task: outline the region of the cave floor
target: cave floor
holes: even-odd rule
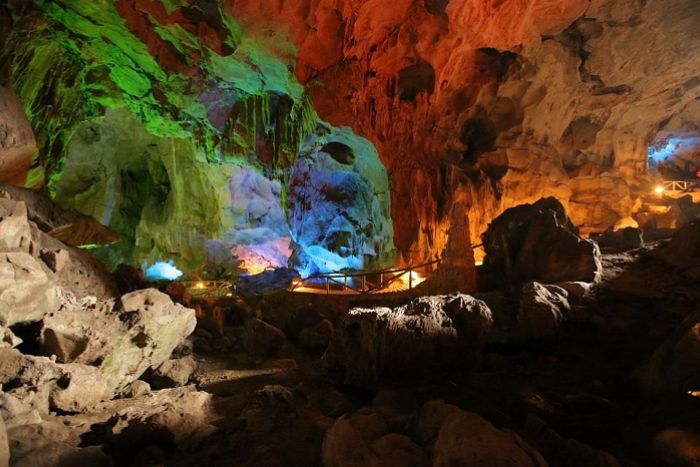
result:
[[[214,394],[213,412],[218,433],[182,450],[186,453],[175,464],[225,459],[235,465],[319,465],[324,431],[341,415],[367,406],[386,415],[399,432],[422,402],[440,398],[465,410],[478,413],[498,427],[520,432],[529,415],[536,415],[561,436],[574,439],[614,454],[623,465],[647,465],[652,435],[672,426],[700,432],[700,399],[684,393],[654,399],[643,396],[635,383],[635,372],[690,311],[696,309],[700,298],[699,285],[679,276],[672,269],[648,257],[646,249],[632,252],[604,255],[605,277],[575,314],[581,318],[569,324],[561,338],[545,344],[512,346],[492,345],[486,348],[481,369],[472,373],[446,370],[439,372],[416,369],[410,374],[388,375],[374,394],[358,392],[336,384],[322,372],[319,353],[308,353],[287,342],[280,358],[255,360],[241,352],[224,353],[215,351],[196,355],[201,364],[195,379],[200,389]]]

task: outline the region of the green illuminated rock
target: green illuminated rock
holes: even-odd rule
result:
[[[9,63],[12,82],[36,134],[38,154],[27,184],[44,184],[59,204],[93,217],[122,235],[119,243],[90,250],[111,268],[123,262],[135,265],[170,259],[190,277],[211,274],[247,261],[282,266],[291,253],[293,234],[288,223],[289,181],[303,142],[317,140],[316,129],[323,125],[288,64],[242,32],[241,27],[221,10],[218,2],[163,1],[164,12],[181,12],[180,23],[160,20],[131,3],[105,0],[8,0],[14,23],[6,44],[0,48],[0,62]],[[376,207],[365,196],[343,201],[363,224],[376,221],[381,234],[362,247],[369,265],[389,264],[393,259],[387,175],[370,143],[345,130],[337,134],[363,155],[354,172],[363,172],[361,185],[368,197],[379,196]],[[205,40],[197,35],[202,26],[217,33]],[[124,19],[130,15],[147,19],[143,24]],[[357,234],[376,230],[363,225]],[[323,224],[328,218],[315,227],[321,231],[331,226]],[[371,253],[378,248],[387,255]]]

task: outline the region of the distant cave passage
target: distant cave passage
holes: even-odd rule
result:
[[[420,61],[401,70],[399,73],[398,83],[399,97],[402,101],[414,101],[418,94],[425,92],[429,95],[434,92],[435,84],[435,75],[433,67],[428,63],[424,61]]]

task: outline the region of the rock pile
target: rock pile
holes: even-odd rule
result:
[[[55,419],[60,416],[89,417],[106,420],[115,416],[115,424],[108,424],[115,437],[124,433],[140,434],[139,423],[151,425],[160,423],[168,425],[167,433],[184,429],[177,410],[163,414],[161,402],[153,403],[153,413],[144,419],[145,412],[129,408],[124,414],[111,407],[110,399],[119,394],[170,400],[168,396],[152,396],[137,388],[142,382],[137,379],[150,370],[165,387],[186,384],[193,369],[194,361],[169,360],[172,352],[196,327],[195,311],[176,304],[166,295],[154,289],[139,290],[119,297],[111,275],[80,250],[66,245],[44,232],[34,220],[47,216],[40,205],[33,204],[34,195],[15,190],[11,192],[0,190],[0,349],[0,415],[6,426],[12,463],[18,465],[29,465],[111,463],[98,447],[78,448],[78,439],[70,440],[77,430],[89,431],[96,420],[77,422],[83,428],[67,427]],[[193,405],[192,397],[201,402],[209,396],[194,392],[192,396],[177,396],[186,399],[182,404]],[[3,442],[0,438],[0,461],[3,454]]]
[[[406,305],[393,308],[382,307],[369,309],[363,308],[353,308],[341,322],[333,337],[325,356],[326,364],[331,368],[340,370],[344,384],[366,389],[374,389],[381,374],[386,370],[398,371],[419,368],[433,368],[448,365],[459,367],[475,367],[479,364],[482,348],[493,322],[491,312],[484,302],[463,294],[421,297]]]

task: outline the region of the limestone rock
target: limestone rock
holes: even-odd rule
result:
[[[407,305],[394,308],[352,309],[339,326],[325,355],[326,365],[342,370],[344,384],[371,389],[375,387],[383,370],[404,370],[449,365],[473,367],[479,364],[482,348],[493,322],[491,313],[485,303],[468,295],[456,294],[418,298]]]
[[[24,185],[27,173],[32,163],[33,155],[36,149],[36,143],[32,128],[25,114],[20,101],[10,88],[0,85],[0,183],[10,183],[20,186]]]
[[[321,125],[301,150],[293,169],[290,181],[290,211],[289,216],[292,235],[301,248],[293,259],[303,276],[319,272],[332,272],[344,269],[367,269],[391,266],[394,262],[393,228],[390,215],[389,187],[385,169],[380,162],[374,147],[368,141],[355,137],[346,129],[335,129]]]
[[[322,350],[327,347],[332,337],[334,330],[333,323],[327,319],[323,319],[313,326],[303,328],[298,335],[297,340],[301,346],[310,349]]]
[[[101,448],[97,446],[93,446],[82,448],[76,447],[64,442],[57,442],[43,445],[38,448],[31,451],[15,462],[13,458],[13,466],[30,467],[69,467],[77,465],[88,467],[108,467],[113,465],[112,459],[103,452]]]
[[[696,390],[700,385],[700,313],[693,313],[684,320],[672,337],[671,337],[658,348],[647,363],[638,372],[638,376],[644,388],[651,393],[662,393],[670,391],[683,391]]]
[[[1,197],[0,198],[0,251],[29,251],[32,239],[30,226],[27,215],[27,209],[25,204]]]
[[[565,281],[581,281],[592,282],[597,280],[602,269],[600,250],[595,242],[579,238],[577,230],[566,215],[563,206],[555,198],[545,198],[533,204],[521,205],[507,210],[493,221],[483,236],[483,242],[486,253],[483,268],[494,283],[504,285],[511,281],[522,282],[529,280],[537,280],[550,283]]]
[[[159,389],[171,387],[185,386],[189,381],[191,376],[197,368],[197,363],[191,355],[176,359],[169,359],[162,363],[153,373],[151,379],[155,388]]]
[[[617,230],[609,230],[599,235],[591,237],[599,244],[600,248],[608,252],[618,252],[640,248],[644,245],[642,230],[636,227],[627,227]]]
[[[54,205],[49,199],[29,190],[0,184],[0,251],[9,252],[25,252],[35,257],[44,271],[56,284],[80,297],[91,295],[101,298],[114,297],[117,293],[117,288],[114,280],[105,267],[80,249],[67,245],[48,234],[64,223],[78,223],[78,219]]]
[[[427,454],[407,436],[389,432],[388,424],[377,414],[365,408],[352,414],[342,415],[327,431],[323,441],[322,458],[323,465],[327,467],[340,467],[353,464],[373,466],[389,465],[422,467],[430,465]]]
[[[143,396],[151,392],[151,388],[148,382],[140,380],[136,380],[131,383],[128,387],[124,393],[127,397],[131,397],[131,398]]]
[[[22,339],[18,337],[13,333],[11,329],[0,325],[0,347],[6,347],[13,348],[17,346],[22,343]]]
[[[49,396],[49,407],[55,410],[71,413],[77,413],[91,410],[100,402],[111,399],[113,393],[103,375],[97,367],[74,363],[58,365],[62,374],[52,387]]]
[[[55,312],[59,306],[59,292],[54,282],[46,274],[37,260],[27,253],[20,252],[0,253],[0,321],[5,325],[11,325],[24,322],[41,320],[47,313]]]
[[[2,416],[0,419],[0,466],[9,466],[10,453],[8,440],[6,428],[5,423]]]
[[[13,381],[18,386],[3,393],[3,408],[5,418],[10,419],[37,410],[41,413],[48,413],[49,409],[73,413],[83,412],[92,409],[99,403],[112,397],[112,392],[98,368],[81,364],[57,364],[48,358],[23,355],[13,349],[0,349],[0,357],[3,361],[0,371],[0,385]]]
[[[250,319],[246,325],[244,340],[244,345],[247,351],[254,355],[270,357],[277,355],[281,349],[286,339],[284,333],[279,329],[258,319]]]
[[[544,467],[548,465],[542,456],[515,433],[498,429],[475,413],[465,412],[456,407],[440,401],[428,401],[413,418],[409,429],[422,445],[432,448],[433,457],[432,466],[468,465],[491,466],[521,466]]]
[[[541,452],[550,464],[574,467],[620,467],[619,461],[611,454],[592,447],[578,441],[564,438],[550,428],[540,419],[533,415],[528,415],[523,434],[527,441]]]
[[[517,319],[519,328],[526,339],[537,339],[554,337],[565,320],[570,307],[568,300],[568,293],[563,289],[556,286],[545,286],[536,282],[531,282],[522,287],[520,306]]]
[[[196,323],[194,311],[172,302],[168,296],[154,289],[146,289],[122,296],[118,304],[85,300],[67,304],[61,311],[51,314],[44,319],[41,335],[41,343],[44,353],[57,355],[63,362],[98,364],[111,390],[119,391],[138,378],[146,369],[156,367],[163,363],[184,338],[194,330]]]
[[[700,220],[696,220],[689,223],[683,227],[675,234],[670,242],[654,251],[654,256],[663,260],[670,264],[682,269],[695,278],[700,278]]]
[[[107,429],[106,437],[107,443],[117,449],[128,449],[131,453],[135,452],[137,447],[142,447],[163,442],[177,444],[189,439],[210,420],[209,406],[211,399],[211,394],[198,391],[191,385],[179,388],[167,389],[151,392],[133,399],[108,401],[98,406],[98,410],[109,414],[108,420],[102,425]]]

